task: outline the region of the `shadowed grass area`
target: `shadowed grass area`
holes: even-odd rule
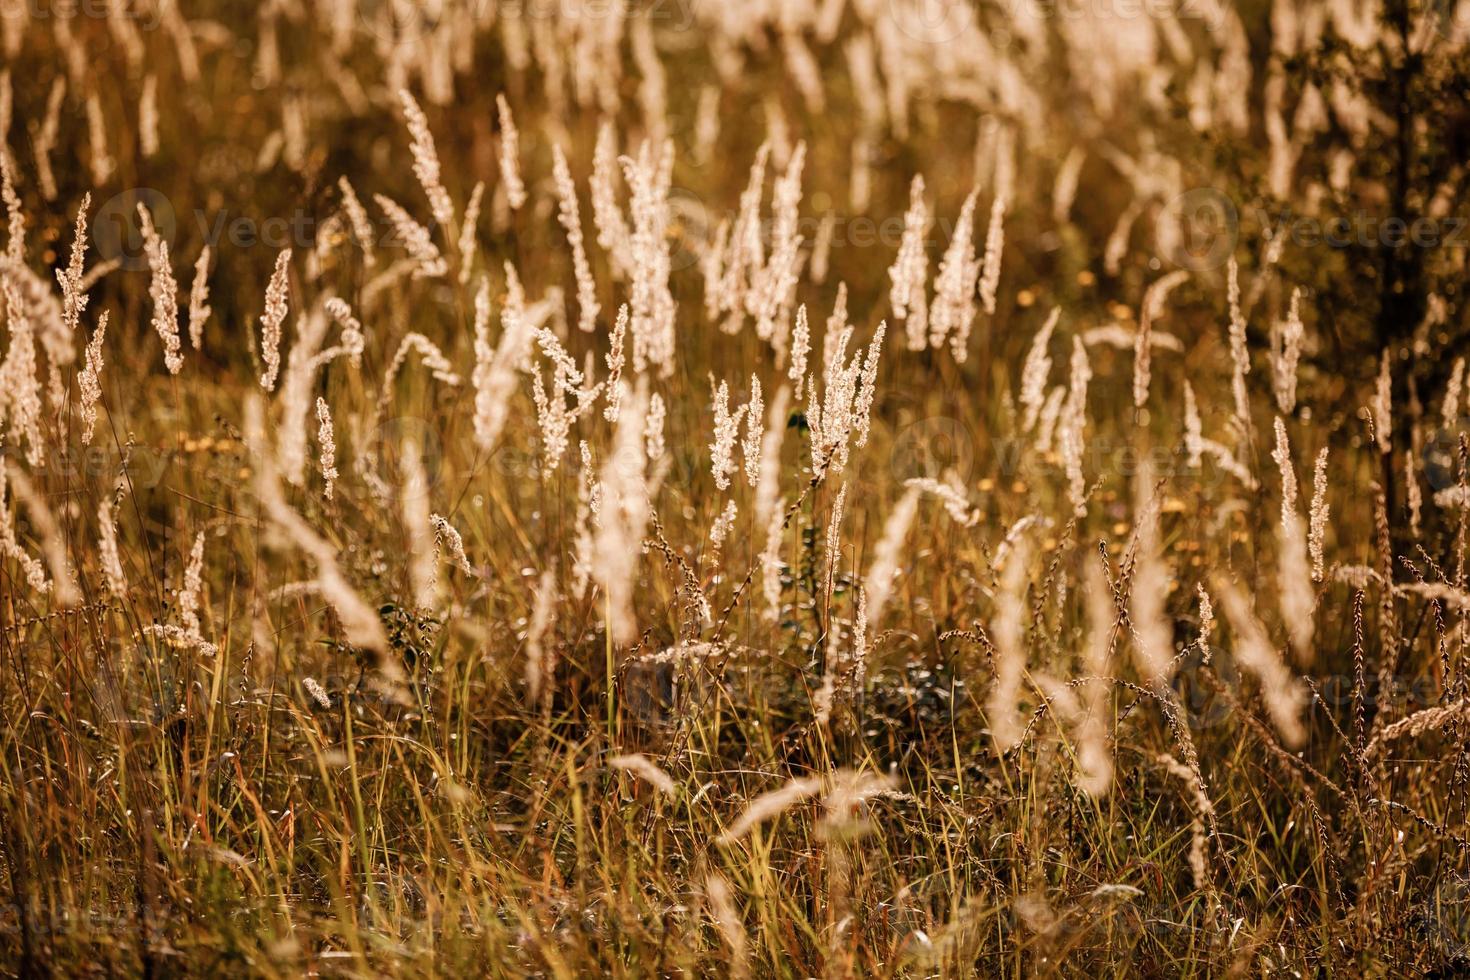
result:
[[[1470,5],[1312,2],[1148,9],[937,2],[154,3],[25,9],[0,3],[0,136],[6,145],[0,425],[0,973],[19,976],[1458,976],[1470,968],[1466,521],[1470,499],[1464,413],[1464,56]],[[1395,245],[1393,221],[1435,236]]]

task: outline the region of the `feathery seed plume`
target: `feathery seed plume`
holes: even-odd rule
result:
[[[292,253],[288,247],[278,254],[274,270],[266,291],[264,309],[260,319],[261,328],[262,356],[265,368],[260,380],[261,387],[267,391],[274,391],[280,368],[280,345],[282,337],[282,326],[288,313],[288,271]]]
[[[520,175],[519,162],[519,136],[510,107],[503,94],[497,94],[496,102],[500,125],[500,150],[499,163],[503,186],[507,200],[512,210],[518,210],[525,202],[527,195]]]

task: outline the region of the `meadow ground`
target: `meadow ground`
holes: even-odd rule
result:
[[[3,348],[0,375],[0,965],[5,975],[984,976],[1455,976],[1470,973],[1470,585],[1465,303],[1470,3],[1409,0],[1068,0],[381,0],[0,0]]]

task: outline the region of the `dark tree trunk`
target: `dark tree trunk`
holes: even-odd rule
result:
[[[1379,253],[1379,303],[1373,331],[1379,351],[1388,353],[1393,399],[1392,420],[1390,426],[1391,451],[1383,455],[1381,476],[1396,544],[1408,528],[1406,494],[1407,475],[1412,462],[1414,426],[1422,405],[1419,397],[1416,359],[1411,349],[1414,333],[1427,313],[1423,251],[1405,239],[1395,243],[1381,235],[1377,245]],[[1389,0],[1386,6],[1388,21],[1399,42],[1399,61],[1394,70],[1395,114],[1394,156],[1388,219],[1397,219],[1412,228],[1417,217],[1412,194],[1418,164],[1414,138],[1415,116],[1411,86],[1423,67],[1420,57],[1410,50],[1412,22],[1409,0]]]

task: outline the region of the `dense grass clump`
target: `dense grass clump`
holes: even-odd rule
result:
[[[1470,2],[1324,0],[1178,6],[912,0],[703,0],[10,4],[0,0],[0,300],[0,971],[6,975],[985,976],[1456,976],[1470,971],[1470,568],[1470,453],[1463,290]]]

